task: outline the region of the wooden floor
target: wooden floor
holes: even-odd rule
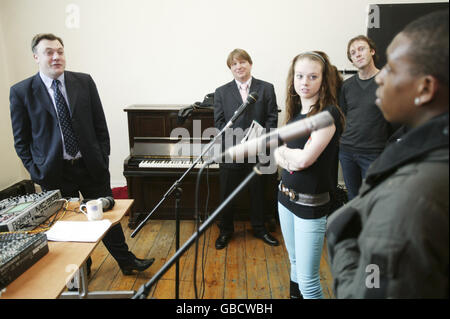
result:
[[[201,285],[202,275],[201,259],[203,250],[206,262],[204,268],[205,288],[203,293],[203,299],[285,299],[289,298],[289,262],[279,226],[273,234],[282,244],[277,247],[272,247],[253,237],[249,222],[235,222],[235,234],[226,249],[216,250],[214,246],[218,233],[218,228],[214,225],[207,230],[200,240],[198,256],[197,277],[198,297],[202,295]],[[111,257],[101,242],[92,254],[93,263],[89,283],[89,291],[132,290],[137,290],[155,274],[175,252],[175,222],[171,220],[152,220],[143,227],[134,239],[130,237],[132,230],[128,228],[128,216],[122,222],[127,242],[131,251],[139,258],[155,257],[155,263],[146,271],[129,276],[123,276],[115,260]],[[195,252],[195,244],[180,259],[180,274],[179,299],[195,299],[193,280],[193,271]],[[155,284],[148,298],[167,299],[175,299],[175,265]],[[321,282],[325,298],[334,298],[332,291],[332,279],[330,270],[328,266],[326,250],[324,248],[321,261],[320,270]],[[180,229],[181,246],[194,233],[194,221],[182,221]]]

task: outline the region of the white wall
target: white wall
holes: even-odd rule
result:
[[[16,182],[28,178],[26,171],[23,167],[22,163],[14,151],[14,143],[12,135],[11,124],[9,112],[9,105],[8,101],[9,97],[9,90],[10,82],[7,67],[7,62],[6,49],[4,45],[2,24],[0,15],[0,149],[2,150],[0,164],[0,190],[8,187]]]
[[[0,77],[1,120],[0,131],[3,138],[12,139],[8,129],[10,124],[4,115],[8,113],[7,93],[10,85],[34,74],[38,70],[31,57],[30,42],[35,33],[52,32],[64,39],[68,70],[90,73],[96,81],[108,121],[112,143],[110,166],[113,186],[126,184],[123,175],[123,161],[129,153],[126,114],[122,109],[132,104],[191,104],[232,78],[225,62],[229,52],[238,47],[248,50],[253,60],[253,76],[274,83],[280,108],[284,109],[285,79],[290,61],[299,52],[307,50],[322,50],[328,53],[333,63],[340,69],[352,69],[345,54],[347,41],[353,36],[366,33],[366,11],[369,3],[425,2],[421,0],[392,1],[347,0],[343,1],[327,0],[304,1],[300,0],[151,0],[0,0],[0,25],[3,29],[3,37],[0,41],[0,66],[2,70]],[[16,153],[9,147],[8,163],[2,158],[2,167],[11,165],[11,171],[16,171],[16,164],[9,160]],[[77,21],[77,9],[79,9],[79,26],[72,28]],[[11,146],[12,142],[2,142],[2,147]],[[1,176],[0,185],[6,183]]]

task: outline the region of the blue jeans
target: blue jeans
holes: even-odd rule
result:
[[[360,153],[348,152],[340,150],[339,154],[339,158],[341,165],[344,179],[346,187],[348,191],[348,200],[352,199],[358,195],[358,192],[364,178],[367,170],[371,164],[379,155],[378,153],[366,154]]]
[[[326,217],[315,219],[303,219],[296,216],[280,203],[278,203],[278,211],[280,220],[280,224],[290,262],[290,280],[298,283],[301,293],[305,299],[323,299],[322,288],[320,282],[320,276],[319,272],[321,256],[326,228]]]

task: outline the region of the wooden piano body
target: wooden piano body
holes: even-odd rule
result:
[[[130,154],[124,161],[124,176],[126,177],[129,197],[135,199],[134,204],[130,212],[129,227],[134,229],[160,201],[173,184],[182,176],[189,166],[180,167],[176,164],[171,167],[139,167],[139,163],[143,164],[143,161],[155,161],[162,160],[168,162],[174,159],[169,150],[169,143],[180,143],[179,139],[170,136],[174,129],[187,134],[197,143],[208,144],[209,138],[202,136],[207,128],[210,133],[214,125],[213,110],[207,109],[197,109],[180,125],[178,121],[178,111],[188,105],[134,105],[123,109],[127,113],[128,123]],[[205,169],[200,186],[199,208],[202,215],[205,211],[206,198],[209,193],[207,212],[211,213],[220,205],[220,193],[219,170],[217,165],[208,169],[208,180]],[[195,207],[195,189],[198,169],[193,169],[182,181],[181,185],[182,193],[179,209],[180,219],[193,219]],[[264,197],[267,202],[267,220],[273,219],[276,211],[276,175],[268,176],[267,191]],[[175,219],[175,196],[173,194],[164,200],[160,207],[152,214],[151,219]],[[249,199],[247,191],[242,191],[235,201],[235,220],[248,220]],[[196,160],[198,156],[195,151],[191,160]]]

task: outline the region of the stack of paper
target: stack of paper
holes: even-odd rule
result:
[[[57,221],[53,227],[48,231],[46,233],[48,240],[53,241],[87,242],[94,242],[98,241],[109,228],[111,225],[111,221],[105,219],[98,221]]]

